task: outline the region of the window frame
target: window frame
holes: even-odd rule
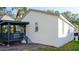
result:
[[[38,32],[38,24],[39,23],[35,22],[35,32]]]

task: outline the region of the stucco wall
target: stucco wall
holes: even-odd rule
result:
[[[33,42],[34,43],[38,43],[42,44],[49,45],[53,46],[58,47],[62,46],[67,43],[73,39],[73,36],[74,28],[72,27],[68,24],[56,16],[44,14],[45,13],[36,12],[32,11],[28,13],[27,16],[21,21],[26,21],[30,22],[30,24],[26,26],[26,35],[30,38],[29,42],[32,43]],[[38,32],[35,32],[35,23],[38,23]],[[63,29],[63,33],[62,31]]]
[[[58,21],[58,45],[62,46],[63,45],[71,41],[72,39],[73,41],[74,35],[74,28],[59,18]],[[64,34],[63,32],[64,29]]]
[[[26,35],[30,38],[33,43],[38,43],[48,45],[55,46],[58,44],[56,42],[58,38],[57,35],[58,37],[57,33],[58,35],[58,25],[57,27],[58,24],[57,23],[58,21],[56,16],[49,15],[42,13],[36,12],[32,11],[34,12],[31,11],[22,21],[29,21],[30,23],[30,24],[26,26],[26,32],[27,34]],[[35,22],[39,23],[38,24],[38,32],[35,32]]]

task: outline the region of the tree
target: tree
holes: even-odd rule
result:
[[[18,8],[17,16],[16,14],[16,19],[18,19],[22,18],[25,13],[26,15],[27,9],[26,7],[18,7],[17,10]]]
[[[55,13],[55,11],[53,10],[47,10],[47,12],[51,13]]]
[[[0,16],[2,16],[6,13],[5,12],[6,7],[0,7]]]
[[[71,21],[72,19],[72,13],[68,11],[61,13],[67,20]]]
[[[59,16],[60,12],[56,10],[57,11],[51,10],[47,10],[47,12],[52,13]]]
[[[71,21],[76,20],[77,20],[78,16],[78,14],[75,14],[68,11],[64,12],[62,14],[65,18],[71,22]]]
[[[78,14],[74,14],[73,12],[72,16],[72,20],[77,20],[78,18]]]

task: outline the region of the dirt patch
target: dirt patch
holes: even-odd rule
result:
[[[44,48],[49,47],[44,45],[38,44],[33,44],[35,43],[31,44],[27,44],[29,45],[23,44],[17,44],[11,45],[8,47],[9,46],[4,46],[0,45],[0,51],[38,51],[38,48]]]

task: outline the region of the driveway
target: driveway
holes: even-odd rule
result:
[[[38,44],[33,44],[35,43],[31,44],[27,44],[29,45],[21,44],[10,45],[10,47],[6,46],[4,46],[0,45],[0,51],[38,51],[38,48],[44,48],[49,47],[44,45]]]

